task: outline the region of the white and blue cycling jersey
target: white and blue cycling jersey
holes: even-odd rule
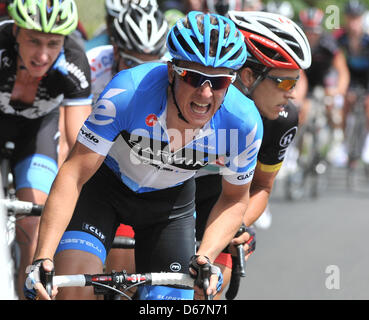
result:
[[[211,119],[196,135],[193,140],[175,152],[170,152],[168,132],[166,125],[168,77],[167,65],[158,63],[148,63],[137,67],[122,71],[115,76],[102,92],[94,107],[93,111],[80,130],[78,141],[95,152],[106,156],[105,163],[130,189],[138,193],[154,191],[175,186],[194,176],[197,170],[211,163],[222,163],[221,172],[228,183],[238,185],[246,184],[251,181],[263,135],[263,126],[261,118],[253,102],[245,96],[233,86],[229,87],[227,94],[220,108]]]

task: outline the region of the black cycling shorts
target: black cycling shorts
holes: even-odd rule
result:
[[[15,177],[15,186],[17,190],[23,188],[31,188],[40,190],[48,194],[58,169],[57,164],[57,151],[59,140],[59,131],[58,127],[59,117],[59,110],[55,109],[41,118],[32,119],[6,114],[0,112],[0,148],[8,141],[15,143],[15,149],[12,156],[11,161],[12,170]]]
[[[135,193],[122,183],[119,179],[104,163],[88,182],[83,186],[72,218],[69,225],[60,242],[57,252],[69,249],[75,249],[90,252],[99,257],[103,263],[111,247],[117,229],[120,223],[131,225],[135,233],[135,252],[136,272],[143,273],[143,272],[178,271],[188,273],[188,265],[190,258],[195,252],[195,228],[194,207],[195,185],[193,178],[180,185],[172,188],[146,193]]]

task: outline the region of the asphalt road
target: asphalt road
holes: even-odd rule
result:
[[[369,184],[364,178],[364,173],[359,169],[355,175],[354,185],[351,190],[347,189],[345,182],[345,170],[334,168],[326,179],[318,198],[313,200],[307,196],[296,202],[287,202],[283,196],[283,184],[281,180],[277,181],[271,197],[270,205],[272,214],[272,225],[268,230],[257,229],[257,243],[256,250],[247,263],[247,276],[243,278],[237,299],[253,300],[258,299],[277,299],[288,300],[293,299],[302,300],[369,299],[369,251],[368,247],[369,221]]]

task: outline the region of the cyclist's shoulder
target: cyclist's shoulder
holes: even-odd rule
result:
[[[86,55],[88,59],[90,64],[93,62],[100,63],[100,62],[104,62],[107,58],[111,58],[113,56],[114,50],[112,45],[108,44],[109,45],[103,45],[92,48],[86,51]]]
[[[142,99],[146,99],[145,97],[146,93],[149,97],[151,92],[152,92],[159,88],[167,88],[168,84],[168,79],[167,68],[166,64],[160,63],[146,63],[136,67],[120,71],[115,75],[111,81],[108,86],[111,87],[121,87],[123,86],[126,91],[136,92],[141,91],[145,91],[145,95],[142,95]]]
[[[74,37],[66,36],[63,48],[64,54],[68,62],[69,61],[76,61],[80,64],[84,63],[83,64],[83,67],[86,67],[86,62],[88,66],[88,62],[86,54],[86,53],[82,47],[80,45],[75,39]]]
[[[91,79],[97,78],[96,79],[103,75],[108,71],[111,71],[114,64],[114,50],[112,45],[105,45],[93,48],[87,51],[86,54],[90,66],[91,72]]]
[[[133,68],[123,70],[117,73],[107,85],[101,94],[100,97],[113,103],[117,109],[126,111],[131,106],[135,111],[139,107],[144,108],[148,108],[153,105],[161,105],[163,98],[166,94],[168,85],[168,79],[167,68],[165,64],[155,63],[146,63]]]
[[[277,125],[284,126],[294,126],[298,124],[298,122],[299,112],[297,107],[292,101],[288,101],[287,105],[285,106],[283,111],[280,112],[278,118],[274,120]]]
[[[235,124],[232,122],[236,121],[239,125],[241,127],[245,125],[247,126],[256,124],[261,123],[261,118],[257,108],[256,107],[254,101],[247,97],[236,88],[235,86],[231,85],[228,90],[223,102],[222,106],[219,111],[221,111],[220,116],[221,117],[220,121],[226,124],[226,123]],[[229,123],[227,119],[231,121]]]
[[[276,119],[272,120],[264,118],[263,117],[264,133],[264,137],[273,137],[277,138],[283,136],[292,129],[297,131],[298,121],[298,110],[295,104],[294,105],[290,100],[285,107],[283,111],[281,111]]]
[[[48,72],[49,81],[61,81],[65,84],[64,91],[81,91],[90,90],[90,67],[84,51],[74,39],[66,37],[63,48],[52,67]]]
[[[14,21],[8,18],[1,18],[0,21],[0,50],[8,49],[13,49],[14,44],[15,40],[12,30],[13,29]]]

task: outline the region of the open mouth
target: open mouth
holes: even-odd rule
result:
[[[191,104],[191,109],[194,113],[202,115],[207,113],[210,110],[211,104],[204,104],[193,102]]]
[[[40,63],[33,61],[31,61],[31,63],[32,67],[37,68],[43,68],[47,66],[47,63]]]

